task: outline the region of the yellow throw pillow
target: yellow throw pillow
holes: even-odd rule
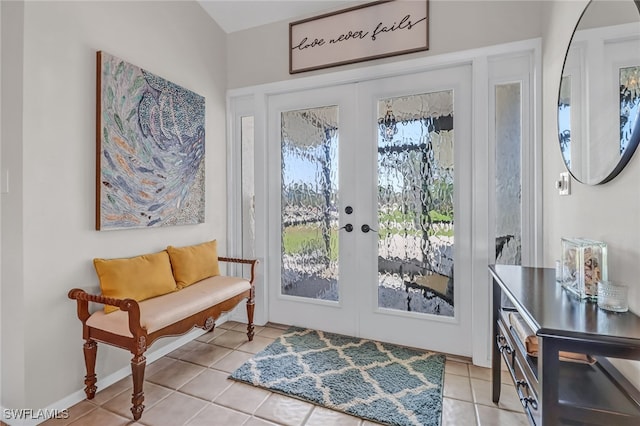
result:
[[[184,288],[203,279],[214,276],[220,275],[218,262],[217,245],[217,240],[212,241],[192,246],[180,247],[167,246],[167,250],[170,258],[174,276],[178,288]]]
[[[167,250],[158,253],[148,254],[130,258],[108,259],[101,259],[97,258],[93,260],[103,296],[121,299],[129,298],[141,301],[178,290],[173,275]],[[104,310],[106,314],[118,310],[117,307],[105,305]]]

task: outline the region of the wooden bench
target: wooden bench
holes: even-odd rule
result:
[[[181,335],[196,327],[209,331],[214,329],[216,319],[223,313],[231,310],[246,298],[248,340],[252,341],[254,334],[253,316],[254,312],[254,284],[256,260],[252,260],[224,257],[216,257],[220,261],[251,265],[250,280],[220,275],[206,278],[176,291],[141,301],[137,301],[131,298],[115,298],[89,294],[83,290],[76,288],[69,291],[68,297],[77,301],[77,314],[82,324],[84,343],[83,347],[86,368],[85,391],[88,399],[93,399],[97,390],[95,368],[98,342],[104,343],[130,351],[133,355],[131,362],[133,386],[131,411],[135,420],[139,420],[144,409],[144,395],[143,388],[146,360],[144,353],[153,342],[162,337]],[[115,312],[107,313],[103,310],[89,313],[89,301],[117,308]]]

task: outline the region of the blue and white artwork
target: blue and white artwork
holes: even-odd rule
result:
[[[204,97],[104,52],[98,52],[98,74],[97,205],[96,226],[98,230],[195,224],[204,222],[205,188],[205,101]]]

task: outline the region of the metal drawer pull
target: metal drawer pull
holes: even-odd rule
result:
[[[524,397],[520,399],[520,400],[522,404],[525,409],[529,406],[533,409],[536,410],[538,409],[538,405],[536,400],[534,398],[530,397]]]
[[[527,389],[527,394],[529,386],[525,380],[516,380],[516,389],[521,403],[525,409],[529,406],[536,411],[538,409],[538,405],[537,401],[533,398],[528,396],[525,397],[523,391],[520,389]]]
[[[506,354],[510,355],[513,353],[513,349],[506,343],[506,338],[502,335],[497,335],[496,338],[496,343],[498,347],[498,349],[500,353],[505,353],[506,351]]]

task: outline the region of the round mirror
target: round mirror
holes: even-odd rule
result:
[[[576,26],[566,55],[561,78],[558,102],[558,133],[561,152],[568,170],[576,180],[589,185],[603,184],[614,178],[628,162],[640,141],[640,0],[592,0],[585,8]]]

